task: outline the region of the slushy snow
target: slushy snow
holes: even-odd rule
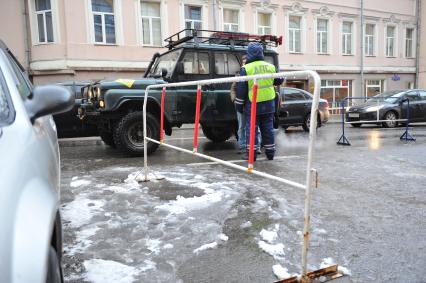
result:
[[[135,276],[137,276],[139,272],[135,267],[128,266],[118,262],[108,260],[96,259],[91,259],[84,262],[84,266],[87,272],[85,276],[85,280],[95,283],[113,283],[117,282],[124,283],[131,283],[136,281]]]
[[[194,251],[192,252],[197,254],[202,251],[210,249],[214,249],[217,248],[218,245],[217,242],[213,242],[208,244],[203,245],[200,247],[194,250]]]

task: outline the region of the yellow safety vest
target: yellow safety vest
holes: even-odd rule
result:
[[[268,79],[262,79],[257,81],[258,85],[257,97],[256,101],[259,102],[274,100],[276,94],[273,86],[274,78]],[[242,66],[245,68],[247,76],[262,74],[272,74],[276,73],[275,66],[267,62],[263,61],[255,61]],[[252,79],[248,81],[249,93],[248,91],[249,100],[252,101],[253,91],[253,87],[254,83]]]

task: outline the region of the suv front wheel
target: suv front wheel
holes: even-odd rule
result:
[[[210,140],[216,143],[218,143],[223,142],[227,140],[231,137],[233,132],[231,128],[222,126],[215,126],[217,127],[212,126],[208,126],[202,125],[202,129],[205,136]]]
[[[136,112],[132,112],[123,117],[116,125],[113,132],[114,142],[118,149],[120,149],[132,155],[137,156],[143,156],[144,152],[143,125],[143,111],[138,111]],[[147,125],[147,137],[155,140],[159,140],[159,124],[158,120],[152,114],[146,113]],[[157,143],[149,142],[147,144],[147,153],[150,154],[154,152],[159,146]]]

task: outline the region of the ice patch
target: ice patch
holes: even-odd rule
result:
[[[228,241],[229,237],[226,235],[222,233],[218,235],[218,238],[223,241]]]
[[[157,255],[160,251],[160,247],[161,241],[158,239],[147,239],[146,242],[147,249],[151,251],[151,253],[153,253]]]
[[[64,220],[69,221],[71,226],[77,228],[89,223],[92,217],[100,212],[104,211],[103,210],[104,201],[98,200],[94,200],[88,199],[81,195],[78,195],[75,200],[71,202],[64,205],[62,209],[62,213]]]
[[[70,186],[74,188],[82,186],[86,186],[90,184],[92,182],[88,180],[75,180],[70,183]]]
[[[278,233],[277,233],[279,229],[279,225],[277,223],[272,231],[270,231],[263,229],[261,230],[260,235],[263,240],[271,244],[278,238]]]
[[[241,224],[240,227],[244,229],[244,228],[248,228],[252,226],[252,225],[251,221],[247,221],[247,222]]]
[[[175,246],[174,245],[169,243],[165,245],[164,244],[163,249],[171,249]]]
[[[84,266],[86,270],[85,280],[95,283],[114,283],[118,282],[123,283],[131,283],[136,281],[135,277],[140,273],[135,267],[128,266],[118,262],[108,260],[96,259],[91,259],[84,261]]]
[[[197,254],[202,251],[210,249],[214,249],[217,248],[218,245],[217,242],[213,242],[208,244],[203,245],[200,247],[194,250],[193,249],[193,253],[196,253]]]
[[[284,245],[281,243],[273,245],[274,244],[269,244],[263,241],[259,241],[258,244],[259,246],[262,250],[275,258],[279,258],[285,255],[284,250]]]
[[[327,234],[327,231],[325,229],[319,228],[317,228],[313,230],[314,233],[321,234]]]
[[[272,267],[274,275],[280,280],[281,280],[295,276],[297,276],[297,274],[290,274],[287,269],[287,268],[282,267],[280,264],[275,264],[277,265],[273,265],[273,267]]]
[[[209,206],[214,203],[221,201],[223,196],[223,192],[216,192],[209,194],[203,195],[199,197],[196,196],[191,198],[186,198],[181,196],[177,196],[176,200],[160,206],[156,206],[157,209],[161,209],[169,211],[172,214],[180,214],[188,212],[186,211],[200,210],[205,208]]]

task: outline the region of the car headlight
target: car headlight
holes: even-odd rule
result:
[[[99,98],[101,94],[101,88],[99,87],[95,87],[94,90],[94,96],[97,98]]]
[[[88,97],[90,100],[93,96],[93,92],[92,87],[89,87],[88,90]]]
[[[366,108],[365,111],[366,112],[374,112],[379,110],[385,106],[383,105],[377,105],[379,106],[374,106]]]

